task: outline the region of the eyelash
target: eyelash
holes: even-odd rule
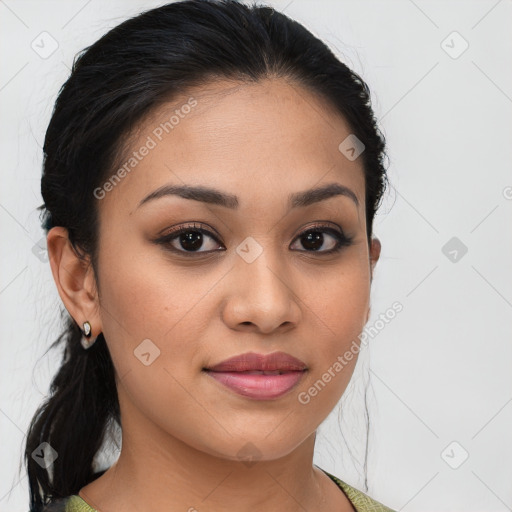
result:
[[[186,251],[177,249],[171,245],[171,242],[182,234],[192,232],[199,232],[210,237],[220,244],[216,237],[212,232],[201,227],[201,225],[194,223],[189,225],[184,226],[174,229],[170,232],[154,241],[156,244],[160,244],[165,246],[167,250],[190,257],[194,257],[199,254],[211,254],[219,250],[209,251]],[[345,235],[343,232],[328,225],[317,223],[301,232],[294,240],[298,239],[310,232],[319,233],[327,233],[334,237],[337,241],[336,246],[330,250],[324,251],[303,250],[298,252],[314,253],[324,255],[334,254],[340,252],[343,248],[352,245],[353,237]]]

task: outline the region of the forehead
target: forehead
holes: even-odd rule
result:
[[[261,205],[270,200],[285,202],[290,193],[317,186],[323,182],[337,181],[351,188],[359,199],[360,206],[364,206],[364,176],[361,158],[351,161],[339,150],[339,146],[351,133],[348,123],[329,103],[296,83],[281,79],[268,79],[259,82],[245,83],[220,80],[188,91],[180,97],[162,105],[143,120],[129,139],[124,152],[113,172],[122,175],[106,195],[101,208],[105,210],[123,205],[130,215],[143,198],[157,187],[168,184],[208,185],[238,195],[241,208]]]

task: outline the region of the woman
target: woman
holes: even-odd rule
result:
[[[25,454],[30,487],[30,510],[100,511],[229,510],[387,511],[391,510],[313,464],[316,429],[338,403],[352,376],[358,353],[357,339],[368,319],[372,273],[381,253],[371,227],[386,184],[384,139],[376,125],[366,84],[302,26],[271,8],[228,1],[189,0],[152,9],[117,26],[81,54],[60,93],[45,137],[42,185],[44,224],[52,274],[69,317],[59,341],[66,342],[63,363],[51,385],[51,396],[36,413],[30,427]],[[122,448],[117,461],[105,471],[97,471],[95,459],[112,422],[122,427]]]

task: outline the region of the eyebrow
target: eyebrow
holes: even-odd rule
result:
[[[239,205],[238,196],[223,192],[216,189],[203,186],[179,185],[164,185],[151,193],[141,200],[137,208],[153,200],[170,195],[175,195],[184,198],[215,205],[219,205],[231,209],[237,209]],[[359,200],[353,191],[349,188],[338,183],[331,183],[323,186],[303,191],[290,194],[288,198],[288,202],[290,209],[301,207],[306,207],[315,203],[337,196],[342,196],[350,198],[359,207]]]

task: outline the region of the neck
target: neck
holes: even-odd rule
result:
[[[134,415],[122,415],[122,419],[129,418],[122,424],[122,449],[117,462],[99,478],[81,489],[80,496],[93,507],[104,512],[119,510],[147,511],[149,503],[152,511],[182,510],[191,512],[205,510],[217,512],[233,509],[242,512],[285,510],[292,512],[319,509],[325,504],[327,494],[332,493],[335,486],[324,473],[313,465],[315,431],[292,451],[278,458],[263,456],[256,447],[257,443],[239,443],[243,448],[229,456],[219,453],[209,453],[177,438],[142,417],[134,421]],[[283,436],[283,432],[275,432],[275,436]],[[341,497],[340,489],[336,489],[336,493]]]

